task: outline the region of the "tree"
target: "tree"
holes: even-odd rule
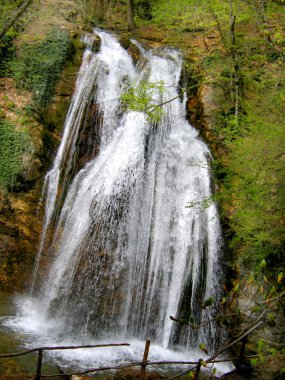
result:
[[[136,29],[136,25],[134,19],[134,13],[135,15],[134,8],[134,0],[128,0],[127,3],[127,12],[128,26],[130,31],[134,31]]]

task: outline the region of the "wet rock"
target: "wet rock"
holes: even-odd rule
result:
[[[276,355],[273,355],[266,358],[266,366],[264,363],[260,363],[256,365],[257,366],[253,368],[253,378],[265,380],[284,380],[285,378],[285,374],[283,370],[285,367],[285,355],[279,354]]]
[[[23,156],[23,165],[25,169],[24,170],[22,174],[24,181],[34,181],[42,176],[42,170],[43,166],[41,161],[38,157],[34,157],[28,154],[27,154]]]
[[[90,49],[92,51],[95,53],[99,51],[100,50],[101,42],[100,38],[96,35],[93,33],[87,33],[89,32],[85,33],[83,40],[84,42]]]

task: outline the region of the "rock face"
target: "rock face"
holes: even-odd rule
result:
[[[37,247],[37,242],[40,231],[40,226],[38,222],[38,200],[41,194],[38,186],[36,186],[31,191],[15,194],[11,194],[1,202],[0,209],[1,216],[0,221],[0,285],[1,293],[10,293],[14,291],[18,291],[23,289],[25,283],[28,282],[28,277],[31,270],[34,257]]]

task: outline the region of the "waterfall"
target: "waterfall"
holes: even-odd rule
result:
[[[144,62],[135,65],[127,52],[112,35],[101,31],[94,31],[102,39],[99,53],[87,47],[77,81],[75,93],[67,117],[61,143],[52,168],[47,175],[45,183],[46,208],[40,253],[37,260],[34,283],[40,284],[33,291],[32,308],[39,321],[38,330],[45,329],[47,323],[62,338],[82,340],[92,337],[99,339],[119,338],[144,340],[148,337],[163,348],[194,347],[201,341],[210,341],[216,335],[211,324],[198,331],[178,327],[169,317],[186,318],[192,316],[197,324],[211,316],[212,311],[202,310],[201,305],[209,296],[218,297],[219,279],[220,226],[216,206],[212,204],[205,208],[185,207],[189,204],[197,204],[211,196],[210,152],[196,131],[186,120],[185,107],[179,96],[179,84],[182,67],[182,56],[175,50],[144,51],[140,46]],[[164,91],[153,90],[153,98],[162,105],[162,116],[157,123],[150,122],[144,112],[125,110],[120,97],[129,85],[141,82],[164,83]],[[88,135],[90,148],[80,164],[80,155],[84,156],[84,137],[82,131],[92,127],[94,134]],[[45,275],[39,270],[44,262]],[[47,230],[52,230],[52,237],[48,237]]]

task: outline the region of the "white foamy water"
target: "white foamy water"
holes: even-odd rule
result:
[[[58,337],[58,329],[62,329],[62,320],[48,319],[43,316],[40,311],[41,304],[36,300],[26,297],[17,299],[18,315],[14,317],[5,317],[1,323],[17,334],[20,332],[25,332],[25,347],[28,348],[62,345],[66,346],[117,343],[129,343],[131,346],[95,348],[87,348],[75,350],[63,350],[45,351],[44,363],[51,362],[59,366],[67,372],[74,372],[87,370],[91,368],[95,368],[126,365],[132,362],[141,362],[145,347],[145,342],[143,341],[132,339],[125,341],[123,336],[115,338],[111,341],[86,339],[80,340]],[[178,350],[174,351],[170,349],[164,348],[159,344],[151,342],[148,361],[152,362],[165,361],[174,361],[181,362],[197,361],[202,358],[205,360],[209,357],[199,350],[191,350],[190,352],[183,350]],[[153,365],[148,367],[149,370],[155,370],[167,376],[182,372],[191,365],[168,364],[161,365]],[[217,368],[216,377],[230,371],[235,367],[230,363],[216,363],[203,370],[210,373],[214,365]]]

